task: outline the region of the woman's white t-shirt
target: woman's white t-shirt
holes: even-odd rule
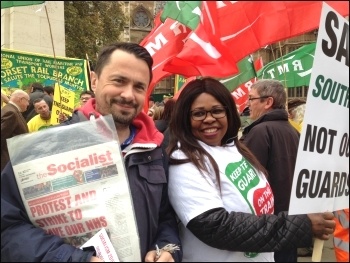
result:
[[[221,250],[208,246],[197,238],[185,227],[191,219],[211,209],[224,207],[228,212],[235,211],[256,214],[272,214],[274,201],[272,191],[265,177],[262,173],[256,171],[253,167],[238,151],[236,147],[233,143],[226,146],[209,146],[200,141],[202,146],[214,159],[218,163],[220,174],[221,194],[220,196],[219,184],[216,179],[215,173],[208,160],[209,173],[200,173],[198,169],[191,163],[176,165],[170,165],[169,170],[169,199],[176,213],[181,221],[180,228],[180,236],[182,244],[183,253],[183,260],[188,262],[192,261],[197,262],[205,261],[228,262],[244,262],[248,261],[265,262],[274,262],[273,253],[256,253],[234,252],[226,250]],[[181,150],[177,150],[171,154],[174,159],[182,159],[187,158]]]

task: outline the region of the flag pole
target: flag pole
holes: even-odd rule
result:
[[[90,85],[91,80],[90,82],[91,67],[88,55],[86,52],[87,65],[88,67],[88,76],[89,84],[88,82],[89,86],[89,90],[91,91],[92,90],[91,87],[91,83]]]
[[[286,109],[288,112],[288,94],[286,75],[284,71],[283,70],[284,80],[284,84],[286,95]],[[284,64],[282,49],[281,47],[281,43],[279,40],[279,46],[281,58],[282,66],[282,69]]]
[[[57,80],[59,91],[59,99],[60,109],[60,113],[62,113],[62,109],[61,94],[61,90],[59,78],[57,62],[56,57],[54,45],[53,36],[51,26],[47,9],[46,5],[46,1],[44,4],[44,5],[47,18],[49,27],[51,41],[52,45],[54,60],[54,62],[57,74]]]

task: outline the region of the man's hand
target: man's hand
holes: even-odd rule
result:
[[[59,121],[59,123],[61,123],[67,120],[68,119],[64,113],[60,112],[58,117]]]
[[[161,251],[160,257],[158,259],[157,256],[156,250],[153,250],[148,252],[145,258],[145,262],[175,262],[173,257],[172,257],[171,253],[170,253],[166,251]]]
[[[90,262],[104,262],[104,261],[97,257],[93,256],[92,255]]]

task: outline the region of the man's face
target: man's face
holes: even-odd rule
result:
[[[50,116],[49,106],[47,104],[43,99],[42,101],[35,103],[34,107],[36,112],[36,113],[41,114],[39,115],[43,118],[49,118]]]
[[[96,110],[103,115],[112,114],[114,121],[119,124],[124,125],[129,125],[136,116],[142,111],[147,89],[150,81],[149,69],[145,61],[137,58],[132,54],[119,50],[115,50],[111,56],[108,64],[104,66],[99,78],[93,71],[91,75],[91,84],[95,90]]]
[[[93,97],[89,94],[82,94],[80,98],[80,102],[81,106],[84,106],[89,99]]]
[[[30,99],[28,94],[26,94],[22,96],[19,100],[19,104],[18,106],[20,107],[21,111],[22,112],[26,111],[29,105]]]
[[[270,106],[267,105],[267,102],[268,98],[259,98],[261,97],[258,93],[256,89],[252,88],[249,93],[249,97],[248,104],[250,111],[250,119],[254,121],[264,114],[269,110]]]

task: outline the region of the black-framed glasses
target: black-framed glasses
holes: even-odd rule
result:
[[[250,97],[249,96],[248,101],[250,101],[258,99],[262,99],[270,97],[271,96],[260,96],[262,97],[258,97],[252,98]]]
[[[30,99],[24,98],[26,97],[22,97],[19,99],[24,99],[29,102],[30,102]]]
[[[207,115],[210,111],[211,116],[216,119],[218,119],[222,118],[226,116],[226,111],[227,107],[223,106],[221,107],[217,107],[213,108],[210,110],[209,111],[197,109],[190,112],[191,114],[191,118],[196,121],[200,121],[204,120],[207,116]]]

